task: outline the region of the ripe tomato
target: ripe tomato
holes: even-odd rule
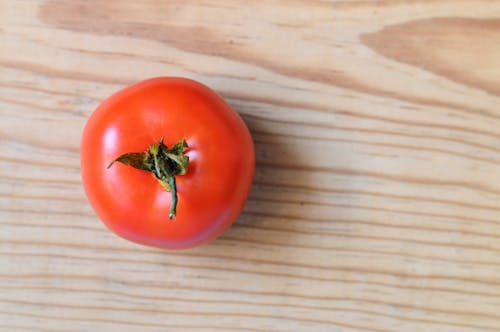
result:
[[[137,83],[118,92],[103,102],[90,117],[84,129],[81,144],[81,167],[83,184],[90,204],[107,227],[120,236],[137,243],[166,248],[183,248],[190,247],[212,240],[229,227],[241,212],[252,182],[255,168],[255,153],[252,138],[242,119],[222,98],[206,86],[186,78],[156,78]],[[188,160],[187,170],[180,170],[173,175],[164,169],[176,167],[176,160]],[[167,191],[173,183],[176,188],[177,209],[172,205],[173,193]],[[151,150],[168,157],[158,164]],[[121,162],[108,166],[121,156]],[[135,158],[139,166],[130,161],[131,156]],[[169,220],[169,209],[173,217]]]

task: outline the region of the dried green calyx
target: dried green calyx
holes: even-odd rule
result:
[[[172,193],[172,197],[169,218],[170,220],[176,215],[177,197],[177,192],[175,175],[183,175],[187,172],[189,161],[189,157],[184,154],[188,147],[187,143],[184,139],[169,149],[164,143],[163,138],[159,142],[151,144],[145,152],[136,152],[126,153],[118,157],[108,165],[108,169],[116,162],[120,162],[140,170],[151,172],[165,190]]]

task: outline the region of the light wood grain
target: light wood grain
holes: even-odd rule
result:
[[[496,331],[500,329],[500,1],[213,1],[3,1],[0,5],[0,331]],[[174,75],[195,78],[221,93],[243,117],[252,132],[257,148],[257,168],[254,186],[242,215],[229,231],[210,245],[181,252],[169,252],[134,245],[112,235],[95,216],[84,197],[79,174],[79,137],[86,120],[101,100],[124,86],[149,77]]]

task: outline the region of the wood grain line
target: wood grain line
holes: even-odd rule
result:
[[[381,315],[381,312],[376,311],[353,309],[333,306],[323,307],[315,307],[300,305],[293,305],[295,306],[288,305],[288,306],[306,309],[321,310],[325,310],[356,313],[359,312],[370,315]],[[413,319],[411,317],[407,317],[395,315],[384,315],[382,312],[382,315],[388,318],[407,320],[419,323],[444,324],[451,326],[470,327],[479,328],[483,328],[485,327],[474,324],[450,324],[444,321]],[[217,303],[217,301],[201,299],[189,299],[174,297],[163,298],[168,301],[179,302],[204,303],[212,304]],[[264,304],[251,302],[224,302],[222,303],[226,303],[238,305],[238,304],[263,305],[269,307],[280,307],[287,306],[274,303],[268,303]],[[99,293],[103,291],[98,290],[84,289],[85,290],[67,289],[58,289],[64,291],[73,292],[77,291],[82,292]],[[132,299],[136,296],[122,292],[112,291],[108,293],[121,296],[125,296]],[[346,327],[359,328],[352,325],[343,324],[339,324],[336,322],[329,322],[327,323]],[[130,310],[149,312],[148,309],[135,308]],[[152,311],[161,313],[166,311],[160,310]],[[157,298],[152,297],[151,300],[155,300]],[[47,303],[46,305],[52,305],[52,303]],[[366,329],[365,325],[362,329]]]
[[[282,119],[278,120],[258,115],[251,115],[244,113],[243,116],[250,119],[275,123],[276,125],[283,124],[303,127],[307,126],[335,130],[340,130],[364,133],[369,134],[379,134],[390,135],[418,139],[423,137],[406,132],[406,133],[401,132],[362,128],[340,126],[327,123],[305,122],[293,121],[289,119],[285,120]],[[436,136],[432,134],[426,134],[425,139],[433,139],[447,142],[463,144],[464,145],[487,150],[497,153],[500,152],[500,148],[483,144],[459,139],[454,137],[446,136]],[[307,135],[313,139],[316,137]],[[320,139],[324,139],[322,136]]]
[[[224,265],[223,270],[230,273],[242,273],[252,275],[266,275],[275,277],[296,279],[306,277],[309,279],[324,282],[356,283],[360,280],[335,277],[318,277],[309,274],[305,275],[298,275],[293,273],[279,272],[268,272],[256,271],[249,268],[232,268]],[[21,257],[31,257],[35,258],[40,257],[46,257],[62,259],[71,259],[95,261],[110,261],[109,257],[91,257],[49,253],[24,252],[14,255]],[[494,299],[498,298],[499,294],[487,292],[477,292],[456,288],[446,287],[448,288],[430,287],[428,288],[439,293],[454,294],[461,294],[490,297]],[[413,290],[420,291],[421,287],[408,284],[402,285],[387,282],[373,281],[368,284],[375,286],[379,286],[402,290]],[[217,271],[221,268],[208,265],[201,265],[198,263],[192,264],[184,263],[180,264],[176,263],[169,263],[169,266],[174,266],[180,268],[195,268],[197,267],[208,270]],[[112,257],[112,261],[118,263],[129,263],[138,264],[142,263],[153,266],[156,264],[152,261],[144,261],[133,259],[124,259]],[[329,309],[332,307],[326,306],[310,306],[293,304],[293,307],[309,309]],[[10,289],[17,287],[11,284],[5,285],[0,284],[0,288]],[[395,276],[391,273],[372,271],[373,274]],[[405,278],[419,280],[421,276],[406,275]],[[239,300],[233,303],[247,303],[251,304],[254,302],[242,302]],[[26,287],[31,290],[33,286],[21,286],[17,288]],[[0,251],[0,255],[8,255],[8,253]],[[447,276],[442,278],[448,280],[454,279]],[[467,281],[473,283],[482,283],[476,280],[474,281]],[[267,304],[265,305],[278,306],[277,304]],[[152,298],[162,299],[156,295]],[[43,289],[48,287],[40,286]],[[195,301],[202,301],[198,299]]]
[[[415,309],[420,310],[428,310],[428,307],[416,307],[409,304],[404,304],[394,303],[390,301],[372,300],[368,300],[369,303],[376,305],[397,305],[411,310]],[[360,301],[356,298],[346,297],[338,297],[332,296],[326,297],[320,296],[322,297],[314,297],[323,300],[337,300]],[[438,309],[433,308],[433,312],[434,311],[447,314],[466,315],[477,315],[477,313],[470,313],[446,311]],[[263,292],[259,291],[258,293],[269,295],[292,296],[273,292]],[[497,315],[491,315],[480,313],[479,316],[486,318],[497,318]],[[256,292],[249,292],[241,290],[231,290],[231,292],[237,292],[245,294],[251,294]],[[214,289],[197,287],[195,290],[202,290],[221,291],[218,289]],[[311,298],[305,296],[297,295],[293,295],[293,297],[304,298]],[[465,325],[471,327],[476,327],[485,328],[485,326]],[[182,286],[183,289],[189,289],[191,288]],[[90,276],[86,276],[87,280]],[[160,284],[157,288],[161,288]],[[19,300],[13,300],[14,302]]]
[[[57,321],[86,322],[109,323],[113,324],[114,328],[116,325],[135,326],[143,328],[147,327],[158,328],[176,328],[180,325],[173,325],[165,323],[161,324],[160,323],[142,322],[136,322],[128,320],[108,319],[92,317],[85,318],[80,316],[71,317],[65,316],[57,316]],[[30,317],[40,319],[50,319],[56,317],[46,314],[39,313],[35,314],[24,311],[17,311],[19,312],[12,311],[0,310],[1,313],[12,315],[18,315],[24,317]],[[222,326],[214,325],[210,325],[208,328],[212,329],[214,328],[218,330],[227,330],[250,331],[264,331],[266,330],[258,329],[234,328],[232,327],[228,329]],[[193,329],[203,329],[207,328],[206,325],[196,325],[183,323],[181,327]],[[11,303],[15,303],[20,305],[24,305],[28,303],[21,301],[8,301]],[[66,308],[62,305],[58,306],[51,304],[51,306],[59,308]],[[99,309],[98,307],[93,309]]]
[[[212,259],[214,258],[235,261],[239,261],[252,264],[267,264],[289,268],[297,267],[315,270],[321,270],[328,272],[334,268],[348,272],[355,272],[372,273],[390,276],[396,276],[402,278],[408,278],[412,276],[407,273],[401,274],[393,271],[375,270],[368,268],[357,267],[353,268],[349,266],[336,266],[318,265],[294,262],[292,263],[285,263],[268,259],[256,259],[248,257],[233,257],[229,255],[218,255],[214,254],[206,255],[199,253],[186,253],[182,256]],[[482,277],[481,279],[467,278],[454,275],[440,275],[426,274],[424,278],[433,279],[440,279],[477,283],[487,285],[500,285],[499,281],[494,279]],[[51,243],[49,247],[78,249],[80,247],[85,247],[82,245],[63,243]],[[134,254],[134,250],[126,250],[122,248],[104,247],[100,246],[98,249],[115,252],[127,251]],[[34,244],[28,241],[16,240],[18,241],[8,241],[9,244],[22,245],[30,245]],[[221,240],[227,243],[231,242],[236,243],[225,235]],[[239,272],[246,272],[248,271],[235,269],[234,271],[229,269],[228,271]],[[37,272],[34,277],[36,278],[45,276]],[[30,276],[19,274],[19,277],[25,278]],[[211,269],[209,266],[197,265],[204,268]],[[45,243],[42,241],[36,241],[37,245]],[[320,279],[316,279],[319,281],[331,281],[330,279],[326,280]],[[0,274],[1,275],[7,277],[7,274]],[[424,276],[413,276],[417,278]],[[68,277],[65,273],[64,277]],[[281,276],[287,276],[286,274]]]

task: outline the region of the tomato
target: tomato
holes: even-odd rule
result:
[[[195,81],[183,78],[164,77],[146,80],[121,90],[104,101],[92,114],[84,129],[81,142],[81,168],[83,185],[89,202],[98,216],[110,230],[122,237],[137,243],[164,248],[187,248],[213,240],[228,228],[240,214],[249,192],[253,179],[255,167],[255,152],[250,132],[241,118],[220,96],[207,87]],[[173,184],[177,195],[170,189]]]

